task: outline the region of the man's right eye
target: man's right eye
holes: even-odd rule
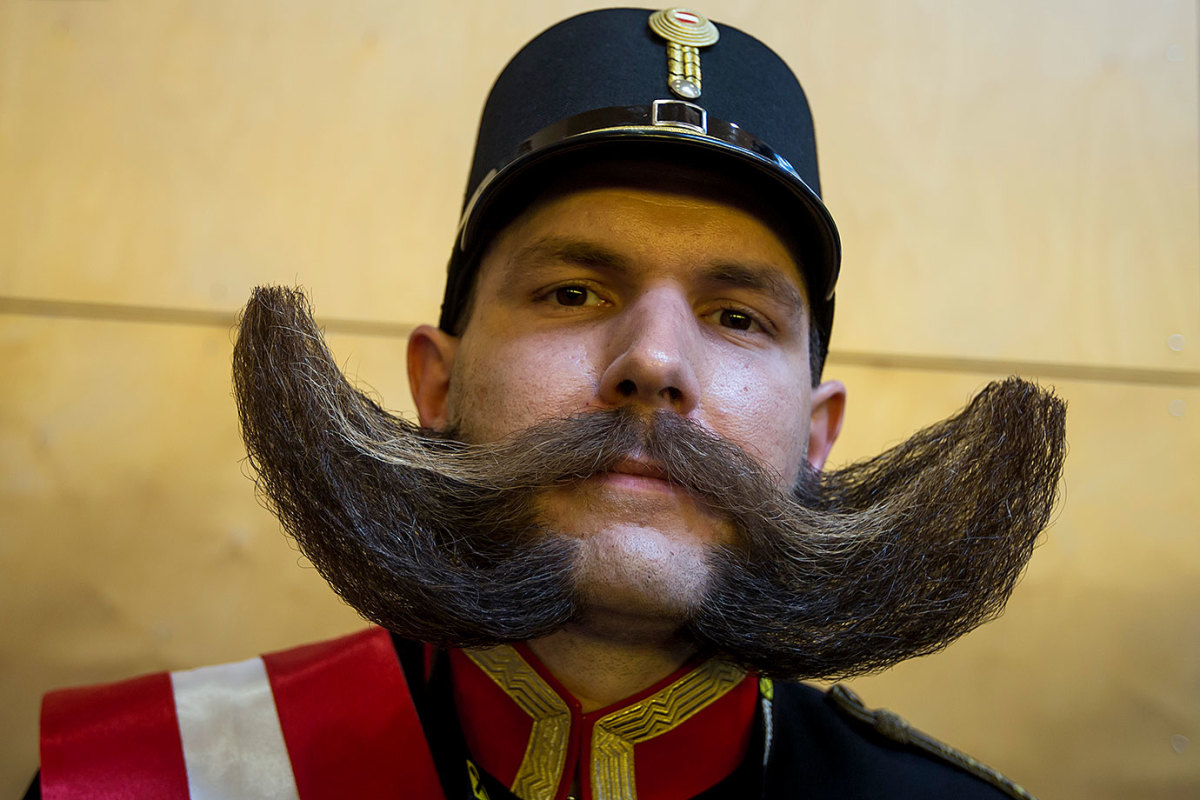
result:
[[[566,286],[556,289],[552,294],[553,298],[559,305],[566,306],[582,306],[591,304],[595,304],[598,300],[592,291],[585,287],[579,286]]]
[[[565,283],[558,286],[540,288],[530,297],[534,302],[547,305],[552,308],[562,309],[571,308],[581,309],[586,308],[590,309],[605,308],[611,306],[611,302],[601,295],[600,291],[586,283]]]

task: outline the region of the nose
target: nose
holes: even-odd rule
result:
[[[700,399],[700,384],[697,374],[701,352],[700,330],[690,303],[678,290],[664,287],[646,291],[612,320],[613,329],[610,353],[614,354],[602,377],[598,397],[606,406],[617,406],[634,403],[687,415],[697,407]]]

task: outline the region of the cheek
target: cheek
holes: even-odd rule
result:
[[[458,354],[451,379],[451,411],[457,421],[477,440],[493,440],[543,421],[583,411],[595,396],[596,372],[588,360],[586,345],[557,337],[530,337],[494,337],[492,341],[473,346],[465,341]]]
[[[806,459],[810,421],[811,391],[806,375],[797,376],[795,370],[780,364],[765,370],[760,364],[750,368],[737,369],[728,365],[714,378],[705,407],[704,417],[716,432],[741,446],[781,477],[781,485],[787,485],[795,478]]]

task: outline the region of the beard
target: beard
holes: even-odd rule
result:
[[[485,646],[546,636],[587,613],[587,591],[579,586],[580,541],[546,527],[538,512],[540,496],[610,470],[635,452],[661,466],[670,482],[687,490],[732,525],[732,540],[707,552],[708,581],[682,612],[679,631],[700,648],[772,677],[837,679],[878,670],[936,651],[1001,612],[1052,513],[1065,450],[1065,404],[1050,393],[1015,377],[989,385],[960,412],[872,459],[821,474],[806,468],[790,491],[779,491],[774,478],[744,450],[672,412],[622,407],[548,421],[494,443],[468,444],[393,416],[347,381],[330,354],[300,292],[273,287],[256,289],[242,317],[234,355],[234,383],[242,430],[260,490],[300,549],[338,593],[364,617],[402,636],[446,646]]]

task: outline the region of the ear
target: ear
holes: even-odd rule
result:
[[[846,400],[846,388],[842,382],[834,380],[822,383],[812,391],[812,408],[810,426],[808,460],[811,466],[818,471],[822,469],[840,432]]]
[[[447,400],[452,369],[459,339],[431,325],[421,325],[412,331],[408,339],[407,356],[407,367],[410,389],[418,414],[420,424],[425,427],[440,430],[447,425]]]

